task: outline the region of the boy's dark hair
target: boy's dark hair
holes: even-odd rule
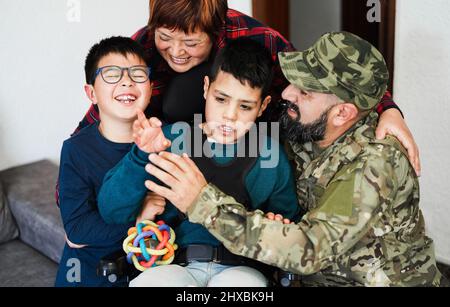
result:
[[[268,50],[257,42],[249,38],[244,37],[230,41],[217,55],[212,66],[209,77],[211,83],[214,82],[220,70],[221,71],[229,73],[243,84],[247,83],[253,88],[261,88],[261,97],[264,99],[269,93],[273,76],[273,62],[270,54]]]
[[[150,60],[148,54],[145,50],[140,44],[128,37],[115,36],[101,40],[100,42],[92,46],[86,58],[85,63],[85,71],[86,83],[89,84],[94,85],[95,79],[94,77],[99,63],[101,59],[111,53],[115,53],[123,55],[125,57],[130,54],[135,55],[144,60],[147,66],[150,66]]]

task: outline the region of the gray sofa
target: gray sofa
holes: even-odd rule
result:
[[[47,160],[37,162],[8,169],[0,172],[0,283],[0,287],[17,286],[53,286],[58,265],[65,242],[64,231],[58,208],[55,202],[55,186],[58,174],[58,166]]]

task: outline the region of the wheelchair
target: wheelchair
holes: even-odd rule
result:
[[[177,253],[175,263],[181,265],[187,265],[191,260],[207,262],[210,261],[233,265],[249,265],[256,268],[264,274],[269,281],[269,287],[301,287],[301,280],[300,276],[250,259],[234,255],[227,251],[224,247],[220,248],[215,248],[211,246],[201,245],[193,245],[192,249],[182,249]],[[97,275],[106,278],[112,283],[119,279],[124,280],[128,283],[133,279],[139,275],[141,271],[137,270],[134,266],[127,261],[127,256],[123,250],[119,250],[101,259],[97,267]],[[242,263],[237,262],[233,259],[242,259]]]

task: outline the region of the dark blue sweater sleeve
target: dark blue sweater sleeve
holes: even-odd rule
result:
[[[154,181],[158,184],[162,184],[159,180],[146,172],[145,167],[149,162],[148,158],[149,154],[140,150],[136,145],[133,145],[131,151],[112,169],[105,175],[97,200],[101,215],[107,223],[125,223],[134,221],[139,213],[144,199],[148,191],[144,183],[147,179]],[[181,127],[187,130],[186,125],[179,126],[169,125],[162,128],[164,135],[171,141],[176,144],[175,140],[179,137],[184,135],[183,130],[178,131],[177,127]],[[172,147],[166,150],[171,151]]]
[[[142,151],[134,144],[131,151],[112,169],[105,175],[98,197],[98,205],[101,215],[107,223],[113,223],[120,224],[134,221],[139,213],[142,203],[148,190],[143,183],[152,177],[145,171],[145,165],[149,163],[148,154]]]
[[[65,142],[62,149],[61,156],[59,177],[60,197],[60,210],[64,226],[68,239],[73,243],[77,244],[101,246],[108,246],[115,242],[121,241],[126,235],[129,225],[109,225],[102,219],[97,206],[93,184],[89,184],[85,174],[87,173],[83,164],[78,161],[79,157],[74,146],[69,142]]]

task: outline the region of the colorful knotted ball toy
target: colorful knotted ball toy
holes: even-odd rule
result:
[[[155,223],[148,220],[144,220],[137,225],[137,227],[133,227],[128,230],[128,236],[123,243],[123,249],[127,254],[127,259],[130,264],[133,263],[138,270],[143,271],[153,266],[169,264],[174,260],[174,252],[177,248],[177,244],[174,244],[175,238],[175,234],[172,228],[171,228],[162,221]]]

